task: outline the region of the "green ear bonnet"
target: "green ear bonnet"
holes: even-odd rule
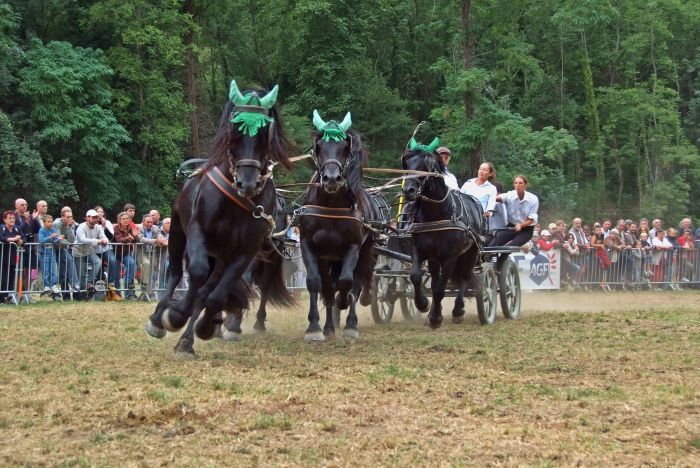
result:
[[[240,91],[235,81],[233,79],[230,86],[229,99],[235,105],[229,122],[233,124],[239,124],[238,129],[241,133],[247,134],[251,137],[255,137],[260,129],[273,122],[275,120],[267,114],[272,109],[276,102],[278,91],[278,85],[275,85],[271,91],[261,98],[257,96],[252,92],[243,95]]]
[[[317,110],[313,110],[313,125],[318,131],[322,133],[322,137],[324,141],[330,141],[339,142],[346,139],[346,133],[352,124],[351,116],[350,112],[348,112],[342,122],[338,123],[333,120],[326,122],[321,118]]]
[[[419,144],[413,136],[408,143],[408,149],[411,151],[420,150],[432,153],[438,148],[440,143],[438,137],[435,137],[429,145]]]

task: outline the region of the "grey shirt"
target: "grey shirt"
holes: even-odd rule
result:
[[[87,222],[82,222],[76,231],[76,245],[73,246],[73,257],[82,257],[87,256],[95,252],[98,242],[102,239],[108,240],[107,239],[102,228],[97,224],[91,229],[88,227]]]

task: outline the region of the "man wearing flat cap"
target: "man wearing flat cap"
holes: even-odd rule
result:
[[[449,189],[459,190],[459,185],[455,176],[449,171],[448,166],[451,156],[451,152],[449,148],[445,147],[440,147],[435,151],[440,157],[445,167],[445,172],[444,179],[445,183]]]

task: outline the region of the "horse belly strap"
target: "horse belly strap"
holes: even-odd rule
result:
[[[334,219],[346,219],[356,221],[362,223],[362,220],[352,208],[334,208],[315,205],[303,205],[300,209],[298,216],[302,217],[305,216],[309,216]]]
[[[442,220],[422,223],[413,223],[411,229],[411,233],[418,233],[449,230],[459,230],[467,232],[470,230],[462,221]]]
[[[206,175],[216,188],[240,207],[247,212],[252,213],[255,207],[250,200],[240,197],[233,187],[233,183],[226,176],[218,167],[214,167],[205,173]]]

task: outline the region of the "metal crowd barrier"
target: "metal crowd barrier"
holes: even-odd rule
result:
[[[167,283],[168,256],[166,247],[138,243],[128,244],[109,243],[109,248],[100,245],[95,253],[85,256],[76,255],[74,247],[82,244],[52,244],[26,243],[22,246],[0,242],[0,304],[7,303],[11,304],[32,303],[43,297],[59,300],[112,299],[111,285],[122,300],[132,299],[150,302],[157,299],[165,290]],[[292,260],[284,263],[285,283],[290,290],[306,290],[305,269],[297,245]],[[175,291],[184,292],[188,286],[188,276],[185,268],[184,278]]]
[[[0,247],[0,302],[16,304],[35,302],[38,297],[47,296],[55,300],[95,299],[112,298],[115,292],[121,299],[154,300],[166,288],[166,272],[168,265],[167,248],[140,243],[128,244],[111,243],[106,246],[99,246],[95,252],[88,255],[82,255],[79,248],[73,249],[82,244],[52,244],[27,243],[22,246],[2,243]],[[176,289],[182,291],[187,289],[187,277]]]
[[[74,255],[74,244],[57,246],[34,243],[18,246],[14,244],[0,243],[0,304],[13,304],[30,303],[43,296],[56,300],[105,299],[113,298],[112,286],[121,299],[156,300],[165,289],[168,263],[167,248],[143,244],[109,244],[109,250],[100,249],[94,254],[86,256]],[[658,289],[680,290],[690,288],[700,289],[700,257],[698,249],[679,249],[663,251],[652,249],[629,249],[618,252],[617,256],[607,252],[612,261],[609,267],[605,267],[594,249],[581,249],[578,256],[569,257],[562,251],[561,288],[572,287],[608,291]],[[284,263],[284,274],[287,287],[292,290],[306,290],[305,268],[299,254],[295,252],[294,259]],[[187,273],[176,291],[186,291],[188,284]]]
[[[691,288],[700,289],[700,259],[697,249],[683,249],[663,250],[651,248],[633,249],[626,249],[613,253],[606,249],[606,253],[611,262],[609,268],[604,265],[595,249],[580,249],[579,255],[570,257],[571,263],[567,262],[568,258],[563,252],[561,278],[562,287],[570,286],[576,288],[596,289],[605,291],[620,290],[641,290],[660,289],[679,290]]]

